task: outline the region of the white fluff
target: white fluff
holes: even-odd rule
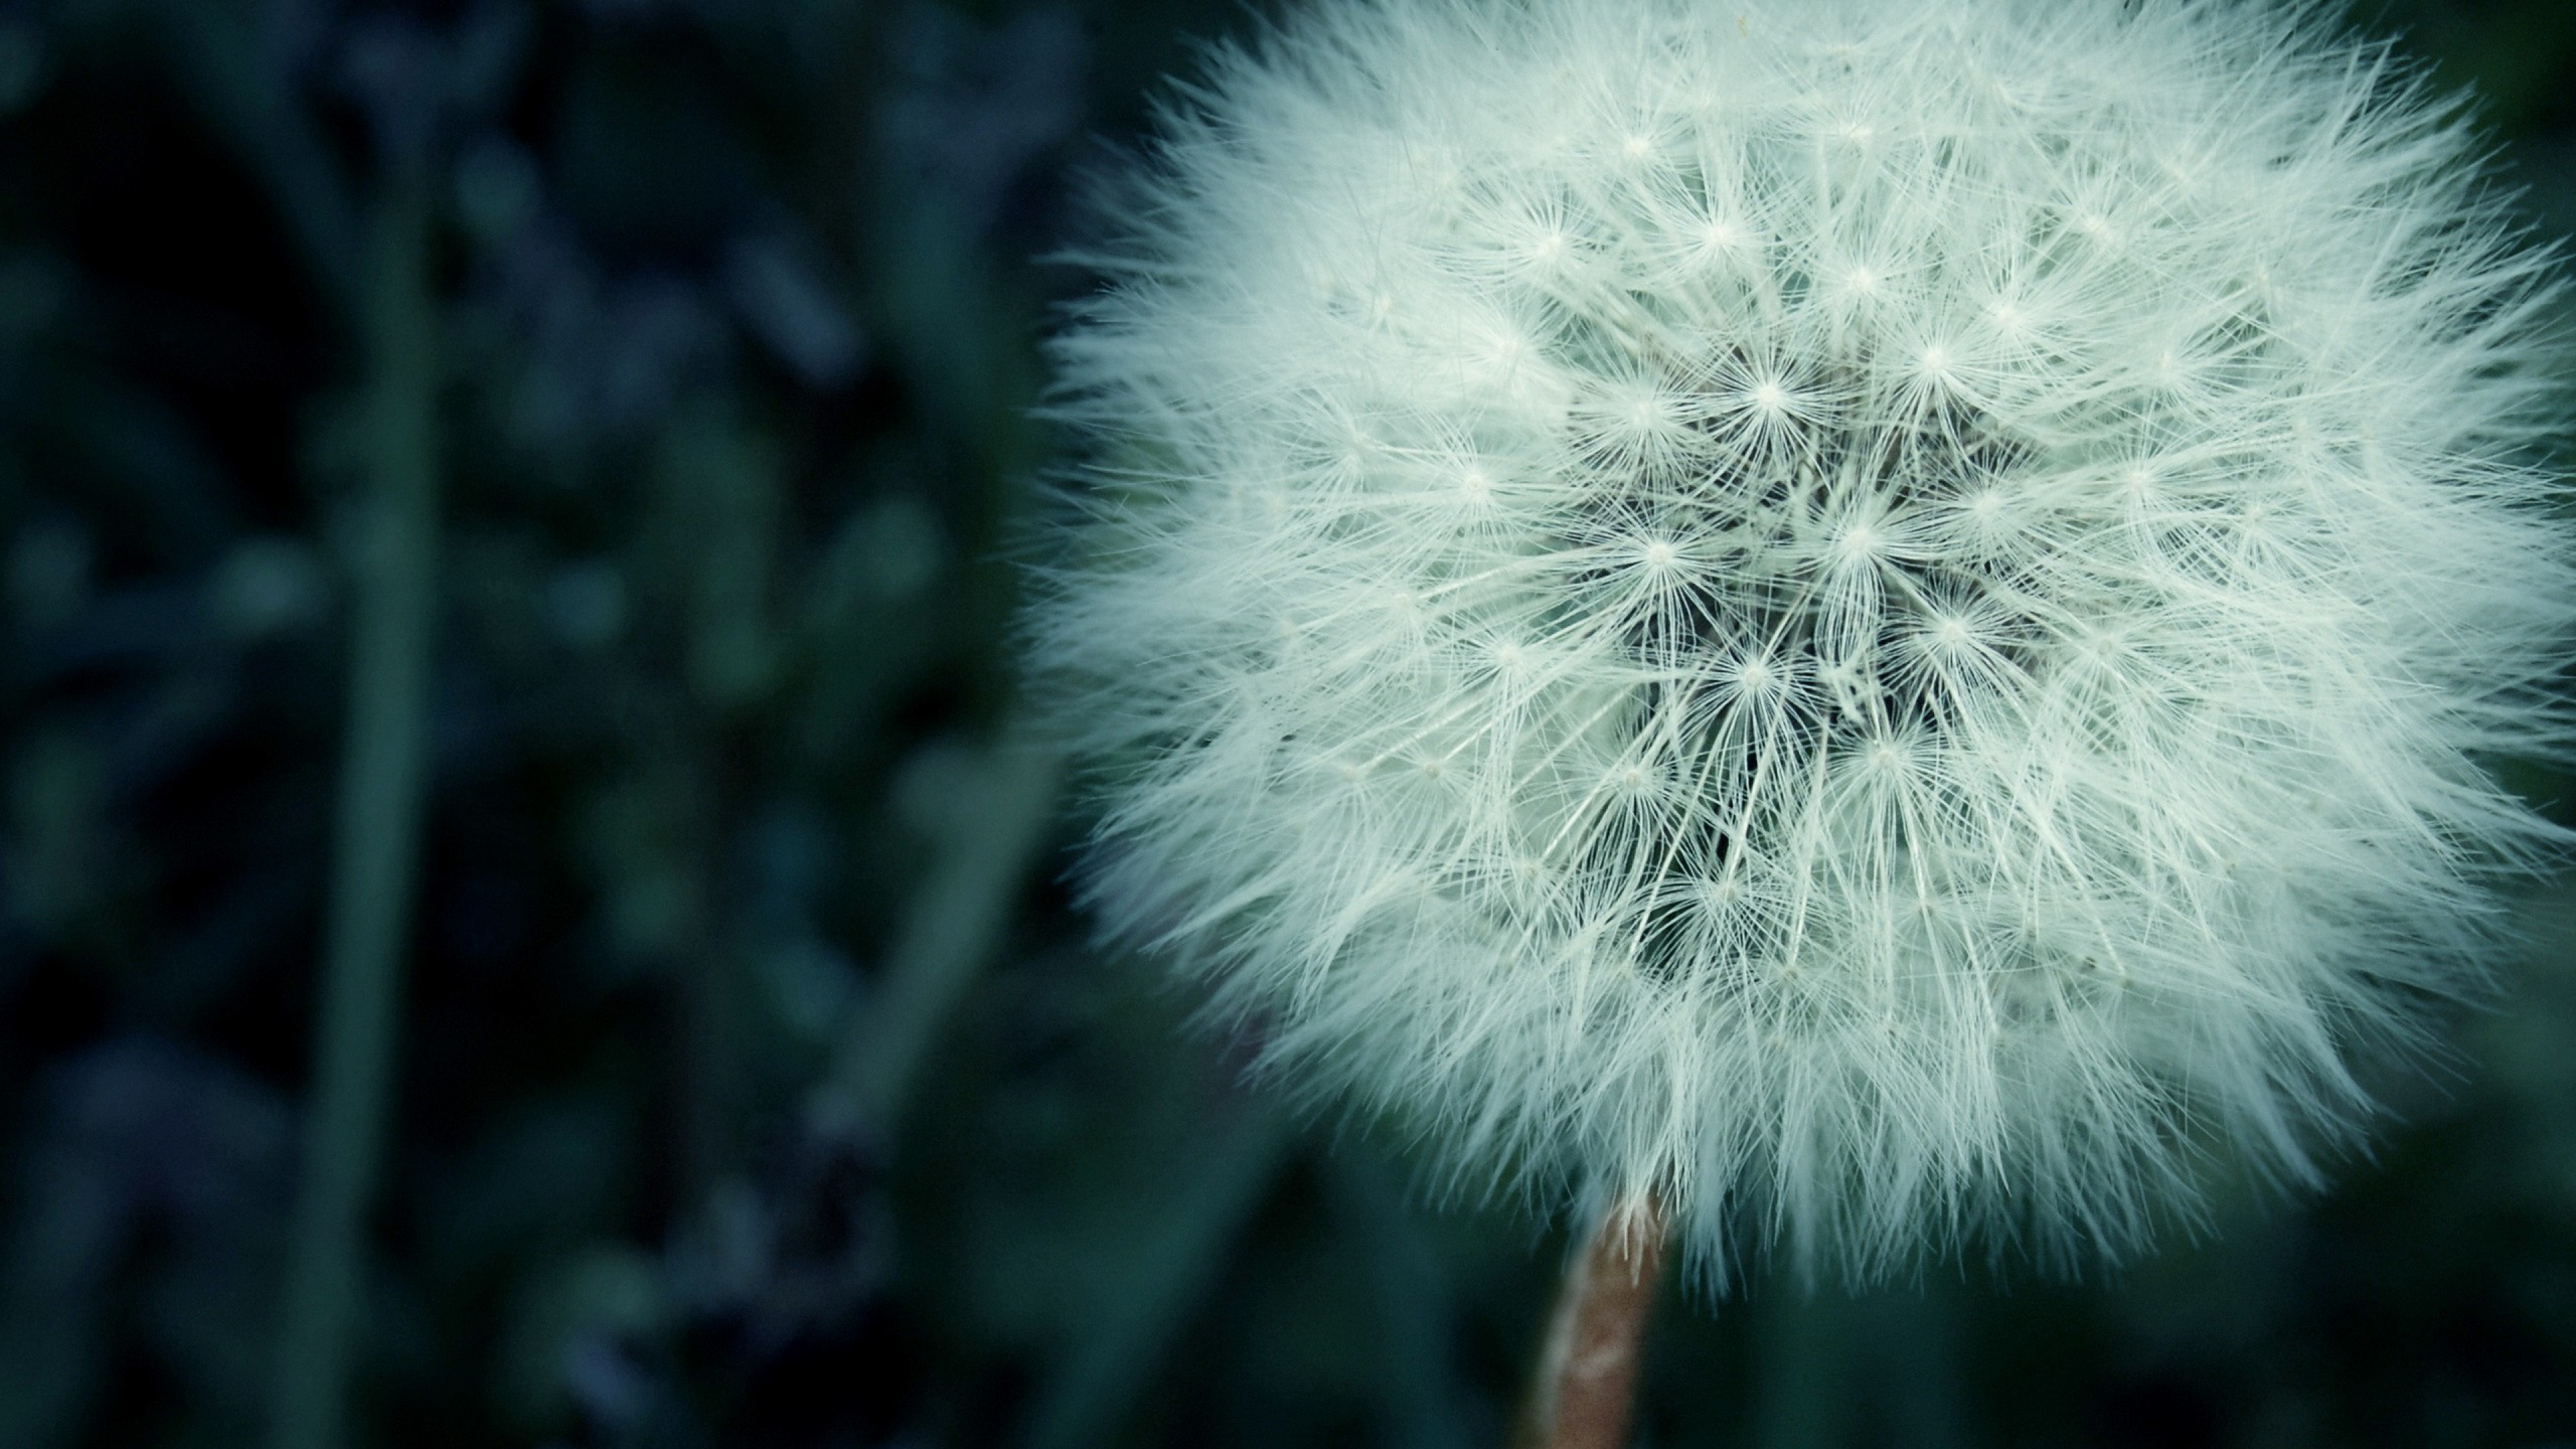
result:
[[[2536,446],[2556,423],[2543,334],[2557,284],[2489,198],[2456,110],[2310,6],[2156,0],[1332,0],[1248,50],[1220,50],[1112,199],[1103,288],[1055,339],[1059,409],[1094,445],[1033,624],[1040,667],[1100,789],[1088,893],[1114,934],[1168,950],[1260,1035],[1278,1079],[1412,1121],[1451,1182],[1559,1201],[1652,1187],[1703,1269],[1774,1241],[1861,1278],[1962,1241],[2020,1242],[2064,1262],[2136,1248],[2222,1142],[2274,1178],[2301,1183],[2371,1115],[2354,1065],[2422,1041],[2429,1008],[2473,985],[2494,946],[2496,876],[2539,860],[2554,833],[2482,773],[2481,758],[2558,753],[2567,733],[2548,697],[2576,610]]]

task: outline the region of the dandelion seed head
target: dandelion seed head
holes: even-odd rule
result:
[[[1054,339],[1055,410],[1092,444],[1030,626],[1042,674],[1098,792],[1085,895],[1108,929],[1201,977],[1219,1017],[1261,1023],[1266,1070],[1293,1092],[1403,1117],[1447,1182],[1559,1204],[1599,1192],[1659,1191],[1687,1251],[1713,1274],[1774,1244],[1868,1279],[1926,1250],[2011,1242],[2066,1264],[2131,1251],[2195,1201],[2197,1164],[2222,1148],[2282,1183],[2306,1183],[2371,1120],[2355,1064],[2426,1042],[2426,1003],[2462,994],[2494,957],[2497,885],[2559,844],[2477,761],[2564,753],[2566,722],[2548,701],[2576,604],[2540,447],[2558,425],[2543,322],[2558,286],[2484,188],[2472,134],[2381,49],[2339,36],[2315,6],[2259,0],[1824,0],[1715,11],[1693,0],[1329,0],[1256,48],[1221,51],[1114,198],[1100,290]]]

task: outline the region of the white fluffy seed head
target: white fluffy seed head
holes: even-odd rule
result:
[[[2313,7],[2199,0],[1334,0],[1251,51],[1222,51],[1122,191],[1098,264],[1111,280],[1055,340],[1059,409],[1095,446],[1033,624],[1040,664],[1101,791],[1088,894],[1110,928],[1203,974],[1219,1011],[1257,1022],[1281,1080],[1412,1120],[1450,1179],[1541,1199],[1652,1188],[1707,1269],[1777,1240],[1866,1278],[1928,1246],[2015,1241],[2067,1262],[2128,1249],[2193,1197],[2194,1160],[2222,1142],[2276,1179],[2302,1181],[2368,1117],[2355,1061],[2422,1042],[2425,1006],[2471,985],[2492,944],[2495,872],[2537,860],[2552,833],[2481,773],[2482,756],[2558,752],[2566,733],[2546,698],[2576,607],[2533,447],[2552,425],[2541,324],[2556,284],[2479,190],[2473,139],[2378,50],[2338,39]]]

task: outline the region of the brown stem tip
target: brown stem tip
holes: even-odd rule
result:
[[[1660,1205],[1651,1194],[1637,1193],[1611,1201],[1585,1248],[1569,1265],[1551,1319],[1517,1441],[1525,1449],[1625,1449],[1646,1324],[1657,1288],[1666,1241],[1666,1222]]]

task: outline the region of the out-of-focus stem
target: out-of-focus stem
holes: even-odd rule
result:
[[[1107,1442],[1225,1266],[1231,1251],[1266,1198],[1291,1145],[1287,1124],[1259,1106],[1240,1105],[1211,1116],[1193,1149],[1176,1155],[1151,1226],[1120,1261],[1122,1267],[1086,1314],[1085,1330],[1054,1377],[1038,1394],[1023,1443],[1031,1449],[1071,1449]]]
[[[1557,1299],[1515,1441],[1524,1449],[1624,1449],[1628,1438],[1647,1322],[1659,1283],[1667,1228],[1661,1207],[1651,1194],[1635,1194],[1611,1200],[1582,1251],[1570,1262]]]
[[[890,1131],[905,1109],[925,1060],[1009,926],[1011,901],[1046,843],[1058,791],[1059,763],[1050,752],[1007,741],[993,748],[981,762],[972,794],[955,802],[956,818],[888,958],[882,995],[860,1030],[846,1041],[817,1103],[823,1118]]]
[[[266,189],[289,237],[329,303],[346,318],[365,303],[357,293],[365,283],[352,266],[358,229],[345,183],[321,134],[298,113],[295,91],[274,59],[264,58],[259,30],[268,24],[257,6],[163,5],[151,11],[163,24],[162,40],[173,70],[190,93],[209,129],[231,143]]]
[[[353,575],[349,687],[332,890],[295,1215],[280,1322],[270,1440],[273,1449],[332,1449],[344,1442],[348,1367],[360,1332],[367,1215],[379,1169],[396,1046],[403,949],[411,910],[423,791],[426,706],[433,630],[437,508],[435,312],[428,277],[427,169],[416,158],[389,174],[373,225],[364,277],[367,413]]]

